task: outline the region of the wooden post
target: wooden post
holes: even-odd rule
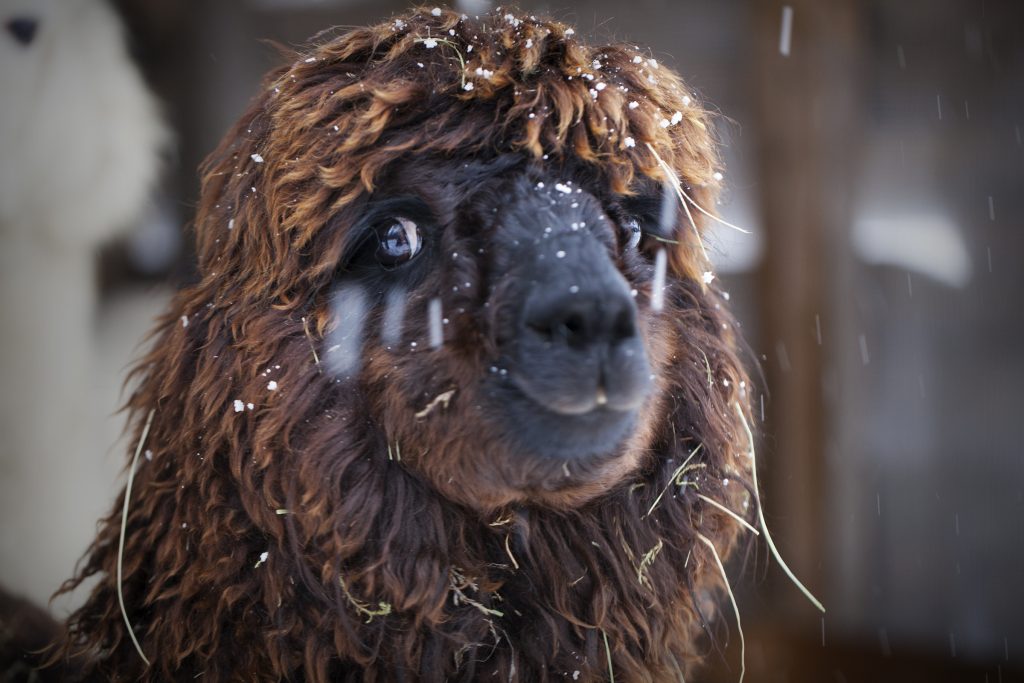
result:
[[[761,445],[765,474],[762,479],[767,520],[789,565],[820,598],[823,585],[825,490],[825,433],[829,416],[822,392],[823,359],[821,334],[827,336],[832,318],[828,309],[833,264],[847,242],[852,185],[856,178],[861,103],[858,71],[861,39],[861,11],[855,0],[791,0],[786,5],[776,2],[752,3],[756,44],[750,71],[755,99],[753,130],[757,140],[759,193],[766,248],[758,279],[763,364],[768,385],[766,438]],[[817,621],[818,615],[797,592],[780,582],[771,606],[792,617]],[[788,41],[784,36],[787,13],[791,19]]]

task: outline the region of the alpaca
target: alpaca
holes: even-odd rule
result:
[[[473,17],[421,8],[384,24],[323,37],[270,76],[249,109],[205,164],[196,225],[199,281],[180,290],[159,322],[152,350],[137,365],[129,404],[135,439],[127,484],[66,591],[91,577],[97,582],[86,604],[70,617],[55,658],[74,663],[84,678],[117,680],[504,681],[656,681],[679,678],[701,658],[702,631],[724,584],[722,565],[755,501],[747,429],[748,380],[737,356],[735,324],[714,287],[700,237],[716,193],[716,152],[708,113],[676,75],[631,45],[587,46],[565,24],[512,13]]]
[[[168,137],[155,100],[129,56],[121,22],[106,1],[0,0],[0,350],[0,375],[9,389],[0,393],[0,515],[5,521],[0,531],[0,583],[41,602],[58,586],[94,531],[94,520],[103,510],[87,493],[98,489],[111,496],[116,465],[96,462],[109,444],[100,445],[104,413],[97,400],[97,311],[96,253],[100,246],[126,231],[140,217],[158,176]]]

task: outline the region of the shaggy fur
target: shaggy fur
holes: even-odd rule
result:
[[[636,253],[611,245],[615,265],[636,291],[640,328],[656,382],[632,434],[616,453],[562,466],[517,451],[482,388],[498,351],[500,316],[490,305],[516,269],[493,245],[512,177],[571,181],[618,221],[633,200],[660,196],[664,174],[652,146],[702,207],[714,206],[716,160],[708,116],[675,75],[629,45],[586,46],[562,23],[503,13],[478,19],[421,9],[384,24],[327,38],[270,75],[260,96],[205,164],[201,205],[196,219],[200,280],[180,292],[159,325],[153,350],[139,365],[130,406],[137,440],[149,412],[154,416],[130,494],[122,582],[126,608],[150,667],[136,653],[119,610],[116,580],[122,496],[66,590],[93,576],[98,581],[88,602],[71,617],[58,657],[77,658],[86,676],[123,680],[491,681],[609,680],[652,681],[675,677],[698,658],[702,613],[722,578],[702,535],[726,555],[739,526],[697,493],[739,512],[748,508],[746,439],[735,406],[746,410],[746,378],[735,353],[734,325],[719,295],[701,280],[709,265],[683,211],[668,242],[646,235]],[[363,217],[380,197],[417,195],[436,218],[425,257],[389,274],[362,273],[346,266]],[[357,372],[342,376],[329,372],[330,337],[340,322],[331,301],[341,285],[362,285],[368,293],[367,329],[383,315],[382,280],[403,284],[407,306],[401,342],[392,345],[367,332]],[[664,311],[651,311],[652,257],[663,246],[671,253]],[[450,318],[443,347],[427,345],[427,301],[437,297]]]

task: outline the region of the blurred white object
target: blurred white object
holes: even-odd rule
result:
[[[181,228],[181,219],[169,197],[162,198],[149,202],[136,227],[129,236],[125,243],[132,265],[142,273],[150,275],[157,275],[170,269],[183,248],[183,238]]]
[[[99,381],[94,261],[97,246],[128,228],[143,208],[159,172],[159,151],[168,139],[155,102],[127,54],[121,24],[110,8],[98,0],[0,0],[0,209],[0,372],[4,385],[0,400],[0,584],[42,602],[68,575],[92,534],[96,518],[110,505],[117,461],[104,462],[103,420],[116,406],[98,398],[96,387]]]
[[[762,258],[764,249],[764,237],[756,214],[748,196],[738,195],[730,205],[718,207],[717,212],[725,220],[748,231],[744,233],[714,220],[706,220],[707,231],[705,238],[705,246],[716,272],[722,274],[747,273],[756,269]]]
[[[493,4],[492,0],[455,0],[453,4],[456,10],[471,15],[477,15],[482,14],[490,10]]]
[[[945,214],[924,212],[903,215],[873,215],[861,216],[854,222],[851,238],[854,251],[861,260],[870,265],[888,265],[923,275],[951,287],[962,288],[971,280],[972,265],[961,229]]]
[[[97,0],[0,0],[0,21],[5,27],[0,36],[0,106],[0,224],[5,232],[15,230],[44,231],[66,245],[92,246],[116,233],[135,218],[158,173],[155,153],[166,137],[154,102],[134,65],[129,61],[120,23],[106,4]],[[30,43],[17,39],[11,22],[36,22]]]

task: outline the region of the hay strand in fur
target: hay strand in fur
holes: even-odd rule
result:
[[[698,228],[690,210],[681,188],[681,183],[677,174],[661,157],[650,143],[646,143],[649,149],[662,169],[674,189],[692,227],[702,254],[707,262],[710,260],[706,251]]]
[[[782,558],[773,541],[766,524],[760,499],[758,485],[756,467],[756,460],[753,436],[741,406],[737,403],[735,407],[746,432],[749,442],[749,453],[754,494],[757,507],[758,521],[764,533],[764,537],[772,554],[783,570],[796,587],[809,599],[816,608],[825,614],[825,609],[823,605],[797,578]]]
[[[738,683],[742,683],[745,673],[745,640],[742,626],[740,613],[723,564],[717,550],[711,540],[701,534],[697,534],[697,538],[709,547],[719,569],[735,614],[740,641],[741,653],[741,669]]]
[[[701,213],[715,221],[727,227],[731,228],[744,234],[752,234],[751,231],[740,227],[725,220],[705,210],[679,186],[679,191],[683,196],[687,200]]]
[[[731,517],[755,535],[760,535],[757,529],[739,515],[720,503],[703,494],[697,494],[698,498],[710,504],[725,513]]]
[[[615,683],[615,678],[612,658],[611,651],[608,639],[607,632],[602,629],[602,634],[606,652],[609,676],[609,683]]]
[[[673,484],[673,482],[677,482],[676,485],[681,485],[678,479],[685,471],[690,462],[702,448],[704,444],[698,444],[679,467],[676,469],[666,485],[653,502],[650,507],[646,516],[651,514],[660,502],[664,495]]]
[[[117,595],[121,612],[131,640],[139,655],[148,667],[150,662],[144,653],[131,625],[125,606],[122,587],[123,573],[123,560],[126,530],[130,498],[136,467],[150,429],[156,409],[151,409],[148,416],[137,446],[128,475],[123,506],[117,560]]]

